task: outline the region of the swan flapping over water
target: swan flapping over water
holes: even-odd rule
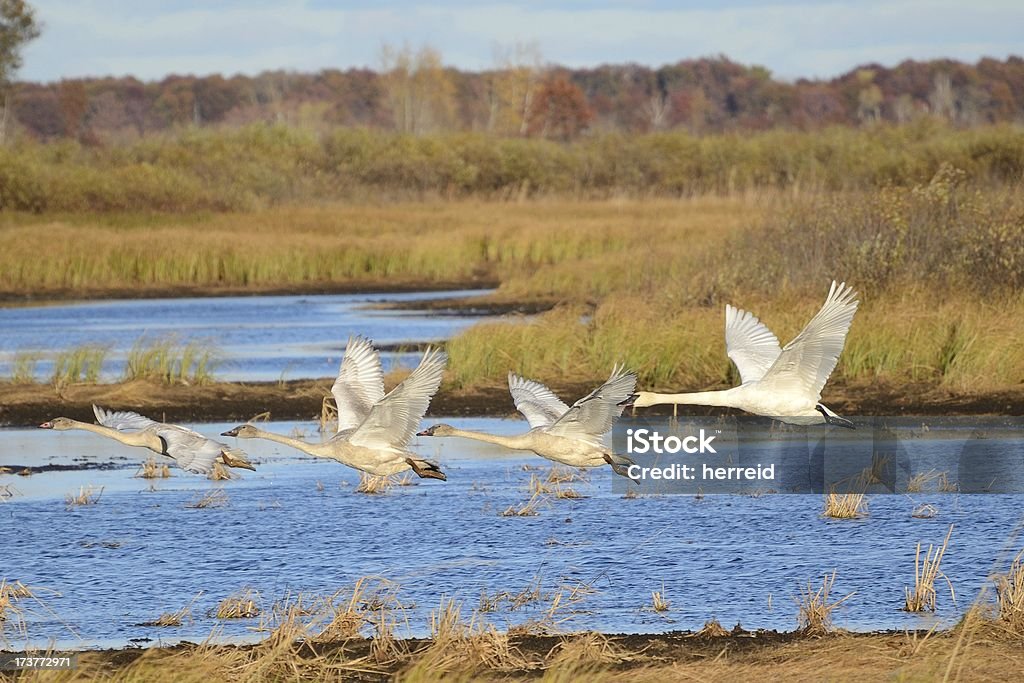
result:
[[[410,469],[422,478],[447,479],[438,465],[414,455],[407,447],[440,384],[448,357],[438,349],[428,348],[415,371],[388,394],[384,393],[383,372],[379,354],[368,339],[356,336],[349,339],[338,376],[332,388],[338,408],[338,432],[324,443],[312,443],[261,430],[250,424],[241,425],[221,435],[242,438],[259,438],[283,444],[313,456],[327,458],[375,476],[390,476]]]
[[[570,406],[561,401],[550,389],[538,382],[510,373],[508,377],[509,389],[517,409],[528,421],[531,429],[525,433],[509,437],[459,429],[445,424],[435,425],[420,433],[420,436],[455,436],[494,444],[516,450],[528,450],[555,462],[576,467],[594,467],[610,464],[616,473],[626,476],[626,466],[632,462],[624,456],[616,455],[603,443],[603,436],[610,431],[616,419],[621,415],[623,408],[620,404],[631,395],[635,387],[636,375],[617,365],[606,382]]]
[[[626,405],[645,407],[662,404],[681,404],[731,407],[797,425],[827,424],[853,428],[853,422],[839,416],[820,402],[821,392],[836,365],[859,302],[854,291],[844,283],[833,281],[826,301],[820,310],[791,342],[782,349],[774,334],[751,313],[726,305],[726,344],[728,357],[735,363],[741,377],[741,385],[727,390],[672,394],[639,392],[626,401]]]
[[[230,467],[255,470],[244,451],[206,437],[190,429],[176,425],[157,422],[134,412],[124,411],[112,412],[94,405],[93,409],[99,425],[86,423],[64,417],[57,417],[38,426],[45,429],[89,431],[115,440],[129,446],[142,447],[173,459],[178,466],[187,471],[198,474],[209,474],[217,461]]]

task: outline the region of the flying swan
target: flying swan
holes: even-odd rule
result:
[[[782,350],[775,335],[752,314],[727,305],[725,334],[727,353],[740,373],[741,385],[726,390],[673,394],[638,392],[625,404],[644,407],[662,404],[681,404],[731,407],[797,425],[826,424],[854,428],[853,422],[839,416],[820,402],[822,389],[836,365],[859,302],[855,299],[856,293],[844,284],[833,281],[826,302],[795,339]]]
[[[257,438],[273,441],[302,451],[312,456],[330,459],[375,476],[390,476],[410,469],[420,477],[447,480],[437,464],[415,456],[407,447],[440,384],[447,360],[446,354],[435,349],[428,349],[414,372],[388,394],[384,394],[383,371],[379,355],[369,339],[356,335],[348,340],[344,358],[332,389],[338,408],[338,432],[330,439],[322,443],[312,443],[261,430],[250,424],[241,425],[221,435],[242,438]]]
[[[527,450],[552,461],[575,467],[597,467],[608,463],[616,473],[628,477],[626,465],[633,462],[624,456],[614,454],[604,445],[602,437],[610,430],[624,408],[620,404],[631,395],[635,388],[636,376],[617,365],[606,382],[571,406],[567,406],[547,386],[512,373],[508,375],[509,389],[517,410],[528,420],[531,429],[525,433],[509,437],[459,429],[445,424],[435,425],[417,435],[422,436],[455,436],[494,444],[516,450]]]
[[[124,411],[112,412],[94,405],[93,410],[99,424],[84,423],[65,417],[58,417],[43,423],[38,427],[61,431],[78,429],[95,433],[131,446],[147,448],[156,453],[170,457],[184,470],[198,474],[210,474],[216,461],[230,467],[255,470],[245,452],[204,436],[190,429],[176,425],[157,422],[134,412]]]

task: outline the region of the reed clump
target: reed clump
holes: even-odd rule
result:
[[[51,383],[55,386],[60,387],[80,383],[95,383],[99,380],[103,364],[109,352],[107,347],[91,345],[87,345],[74,348],[58,354],[54,361],[54,367],[51,377]]]
[[[995,577],[995,585],[997,600],[999,622],[1017,633],[1024,633],[1024,551],[1015,556],[1007,572]]]
[[[152,479],[157,479],[170,478],[172,475],[169,465],[165,463],[159,463],[152,457],[145,461],[135,475],[137,478]]]
[[[91,486],[81,486],[77,493],[72,492],[65,495],[65,503],[67,508],[94,505],[100,501],[104,487],[95,487]]]
[[[182,343],[170,338],[166,339],[150,340],[143,338],[135,342],[129,352],[126,360],[123,381],[146,379],[169,384],[204,385],[213,381],[213,372],[216,365],[217,350],[211,345],[194,341]]]
[[[502,517],[522,517],[537,516],[539,513],[539,508],[548,502],[548,497],[539,491],[535,491],[532,495],[530,499],[518,505],[513,504],[500,513]]]
[[[866,497],[865,493],[853,492],[839,493],[833,490],[825,496],[823,516],[838,519],[854,519],[863,517],[868,514]]]
[[[669,611],[671,603],[666,597],[663,585],[662,591],[652,591],[652,603],[651,608],[654,612],[661,613]]]
[[[718,638],[727,636],[731,633],[723,627],[717,619],[712,618],[706,621],[700,630],[694,633],[692,637],[703,638]]]
[[[806,634],[818,636],[826,634],[832,630],[832,612],[855,594],[851,592],[838,600],[830,601],[830,594],[834,585],[836,574],[835,570],[830,574],[826,574],[820,587],[815,589],[810,582],[801,590],[801,594],[798,600],[798,617],[799,629]]]
[[[248,619],[258,617],[262,612],[259,601],[259,595],[252,588],[245,588],[227,597],[219,602],[214,612],[214,617],[218,619]]]
[[[223,481],[235,479],[237,475],[231,472],[231,470],[220,462],[216,460],[207,476],[207,478],[212,481]]]
[[[953,529],[951,524],[941,546],[936,547],[930,544],[926,550],[923,559],[921,555],[921,543],[917,543],[915,555],[915,580],[913,589],[906,587],[904,610],[910,612],[919,612],[924,610],[935,611],[937,598],[936,581],[941,578],[947,582],[951,596],[955,602],[955,593],[951,582],[941,570],[941,562],[946,552]]]
[[[388,477],[383,477],[368,474],[364,472],[360,472],[360,480],[354,492],[371,495],[381,495],[387,493],[395,483]]]
[[[209,491],[204,494],[195,496],[185,507],[191,509],[204,509],[226,507],[229,503],[229,498],[226,492],[218,488]]]

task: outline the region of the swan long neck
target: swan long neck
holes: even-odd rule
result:
[[[733,389],[686,393],[665,394],[651,393],[646,394],[645,405],[677,404],[730,407],[734,405],[733,396]]]
[[[272,441],[301,451],[314,456],[323,456],[324,454],[320,444],[316,444],[272,432],[256,429],[257,434],[256,438]]]
[[[521,450],[528,447],[524,442],[525,435],[502,436],[480,432],[452,428],[446,436],[451,436],[465,438],[492,444],[516,450]]]
[[[135,446],[152,447],[143,433],[126,433],[101,425],[72,420],[75,429],[91,432],[117,441],[129,446]]]

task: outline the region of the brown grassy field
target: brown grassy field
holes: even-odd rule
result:
[[[196,682],[219,681],[242,683],[272,681],[513,681],[626,681],[630,682],[763,680],[770,681],[998,681],[1015,679],[1024,664],[1020,635],[994,626],[970,626],[947,632],[806,635],[744,632],[717,636],[677,633],[643,636],[607,636],[591,632],[560,636],[509,636],[501,632],[458,633],[440,639],[391,642],[387,651],[375,648],[374,641],[356,637],[334,642],[295,641],[278,632],[259,645],[243,647],[203,645],[81,653],[75,672],[34,672],[17,678],[22,681]],[[0,673],[0,678],[11,678],[11,673]]]
[[[158,293],[420,287],[500,282],[490,302],[555,308],[533,319],[477,326],[450,342],[449,390],[500,385],[509,369],[564,386],[599,381],[618,360],[637,370],[642,384],[651,389],[723,386],[735,381],[722,336],[725,302],[754,311],[786,343],[817,310],[833,277],[851,282],[861,294],[861,305],[831,386],[901,387],[960,395],[1024,390],[1024,190],[1017,187],[977,183],[960,170],[946,164],[930,181],[909,187],[827,194],[757,190],[735,195],[676,199],[538,200],[512,203],[475,201],[284,206],[254,212],[183,215],[82,214],[76,216],[0,214],[0,291],[9,297]]]

